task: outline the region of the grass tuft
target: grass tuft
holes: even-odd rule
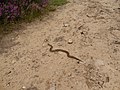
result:
[[[66,0],[50,0],[50,5],[59,6],[63,5],[69,2]]]

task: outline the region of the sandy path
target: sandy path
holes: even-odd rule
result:
[[[57,9],[57,11],[51,13],[41,21],[38,20],[28,25],[26,25],[26,29],[21,31],[18,35],[16,31],[15,32],[7,36],[1,41],[0,53],[0,80],[1,88],[6,88],[2,90],[120,90],[120,1],[118,0],[70,0],[70,3]],[[56,53],[50,53],[48,43],[52,44],[54,48],[58,48],[66,50],[72,55],[77,57],[83,60],[83,63],[81,62],[78,63],[75,59],[68,58],[65,54],[60,52]],[[67,43],[72,40],[72,44]]]

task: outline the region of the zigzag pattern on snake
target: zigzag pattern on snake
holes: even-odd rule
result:
[[[83,61],[74,56],[71,56],[68,51],[61,49],[54,49],[53,51],[53,46],[50,44],[47,45],[51,47],[50,48],[49,51],[52,52],[63,52],[67,54],[67,57],[78,60],[78,61],[83,62]]]

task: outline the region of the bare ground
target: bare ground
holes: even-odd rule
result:
[[[59,8],[58,7],[57,11],[51,13],[47,16],[41,21],[37,20],[34,22],[25,26],[27,28],[19,32],[17,31],[10,34],[6,36],[1,40],[0,47],[0,90],[120,90],[120,1],[118,0],[68,0],[71,2]],[[48,45],[49,42],[55,50],[57,48],[69,51],[70,54],[81,59],[84,62],[79,62],[74,59],[70,58],[65,54],[60,52],[56,53],[49,52],[50,47]]]

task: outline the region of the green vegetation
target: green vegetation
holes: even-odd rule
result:
[[[31,9],[27,9],[29,10],[25,12],[25,14],[18,19],[13,21],[8,22],[6,21],[2,21],[5,23],[0,23],[0,34],[3,33],[1,34],[5,33],[8,33],[17,29],[19,29],[19,27],[21,24],[22,23],[29,23],[35,20],[36,18],[41,20],[44,16],[44,15],[50,13],[48,12],[55,11],[57,7],[58,6],[59,6],[63,5],[67,3],[67,0],[49,0],[49,4],[43,8],[40,9],[42,10],[38,10],[34,9],[36,10],[29,8]]]
[[[50,0],[50,5],[59,6],[66,4],[68,1],[66,0]]]

